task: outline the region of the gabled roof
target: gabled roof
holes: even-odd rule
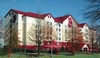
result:
[[[70,16],[68,15],[64,16],[54,18],[55,22],[62,23]]]
[[[81,23],[83,24],[78,24],[78,27],[82,27],[87,23]]]
[[[25,12],[13,9],[11,9],[7,14],[11,11],[12,11],[18,14],[22,14],[24,16],[28,16],[38,18],[43,19],[47,16],[49,15],[53,18],[54,18],[54,21],[58,23],[62,23],[70,16],[74,19],[72,19],[75,23],[76,22],[76,25],[77,23],[78,27],[82,27],[87,23],[78,24],[76,21],[73,17],[72,15],[67,15],[58,17],[55,18],[49,13],[44,14],[40,14],[29,12]]]
[[[28,16],[38,18],[42,19],[46,16],[51,14],[48,13],[44,14],[40,14],[29,12],[25,12],[13,9],[9,10],[11,11],[15,11],[14,12],[19,14],[23,14],[23,16]]]
[[[42,19],[50,14],[38,14],[30,12],[27,12],[23,15],[26,16],[34,17]]]
[[[66,15],[64,16],[54,18],[55,22],[62,23],[68,18],[70,17],[68,16],[71,16],[72,20],[73,21],[78,25],[77,21],[74,19],[72,15]],[[67,19],[69,20],[71,19]]]
[[[25,12],[13,9],[10,10],[13,11],[19,14],[25,14]]]

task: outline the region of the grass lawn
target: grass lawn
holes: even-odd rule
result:
[[[53,58],[100,58],[100,54],[81,54],[69,55],[60,54],[58,55],[53,55]],[[49,56],[45,55],[47,56],[43,56],[40,58],[50,58],[50,54]]]
[[[78,53],[74,55],[71,55],[65,52],[60,52],[58,55],[54,54],[53,54],[52,58],[100,58],[100,53],[98,54],[84,54]],[[33,56],[25,55],[24,53],[20,52],[15,52],[17,53],[12,53],[12,54],[11,58],[38,58],[37,56]],[[7,50],[3,49],[0,49],[0,58],[8,58],[8,55]],[[38,56],[41,58],[51,58],[51,57],[50,53],[41,53],[41,56]]]
[[[76,54],[78,55],[71,56],[59,55],[53,55],[53,58],[100,58],[100,54],[89,55],[81,54]],[[22,55],[12,54],[14,55],[10,57],[13,58],[28,58],[26,57],[31,58],[30,56]],[[40,56],[40,58],[51,58],[50,55],[46,55],[44,56]],[[3,56],[0,56],[0,58],[7,58],[7,55]],[[33,58],[37,58],[39,57],[34,57],[33,55]]]

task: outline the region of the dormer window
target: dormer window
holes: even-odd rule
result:
[[[48,14],[48,18],[51,18],[50,14],[49,16]]]
[[[48,17],[49,19],[49,16]]]

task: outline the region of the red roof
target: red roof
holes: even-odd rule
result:
[[[81,23],[83,24],[78,24],[78,27],[82,27],[87,23]]]
[[[23,15],[26,16],[27,16],[39,18],[43,19],[45,16],[50,15],[48,14],[38,14],[30,12],[25,12],[27,13]]]
[[[43,19],[45,16],[50,15],[49,13],[45,14],[38,14],[30,12],[25,12],[17,10],[13,10],[15,9],[12,10],[19,14],[23,14],[24,16],[28,16],[32,17],[39,18]]]
[[[23,14],[23,16],[28,16],[38,18],[42,19],[46,16],[49,15],[53,17],[55,21],[55,22],[62,23],[67,19],[65,18],[67,18],[72,15],[67,15],[59,17],[54,18],[50,13],[43,14],[39,14],[30,12],[25,12],[13,9],[10,9],[19,14]],[[82,27],[87,23],[82,23],[84,24],[78,24],[78,27]]]
[[[25,12],[13,9],[12,8],[13,11],[19,14],[25,14]]]
[[[55,21],[55,22],[62,23],[63,23],[64,20],[65,22],[66,18],[67,18],[71,15],[67,15],[59,17],[54,18],[50,13],[44,14],[40,14],[29,12],[25,12],[13,9],[12,8],[13,11],[19,14],[23,14],[24,16],[28,16],[32,17],[39,18],[43,19],[45,16],[49,15],[53,17]]]
[[[63,23],[64,20],[65,22],[66,18],[70,17],[67,15],[65,16],[63,16],[54,18],[56,22],[61,23]]]

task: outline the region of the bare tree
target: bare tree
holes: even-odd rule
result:
[[[69,33],[68,32],[70,39],[68,42],[72,45],[70,46],[69,47],[68,49],[70,50],[69,48],[71,48],[71,49],[71,51],[74,56],[75,52],[80,51],[81,47],[80,46],[81,43],[83,43],[83,38],[82,33],[81,33],[79,28],[77,27],[79,26],[72,26],[72,28],[70,28]]]
[[[28,37],[29,37],[31,41],[36,42],[38,50],[39,55],[40,53],[40,49],[41,51],[40,47],[43,43],[44,40],[45,42],[45,40],[49,42],[50,45],[52,41],[55,40],[56,40],[56,29],[55,29],[51,26],[53,25],[52,22],[49,22],[41,20],[39,21],[37,21],[37,23],[36,28],[37,26],[36,30],[34,26],[33,28],[34,23],[30,29],[29,34],[28,32]],[[51,48],[50,47],[50,49],[51,49]]]
[[[10,34],[9,33],[10,36],[8,38],[8,58],[10,58],[12,51],[13,48],[18,48],[18,41],[19,43],[18,36],[18,31],[17,33],[18,29],[17,31],[17,25],[15,23],[16,19],[15,21],[16,17],[14,17],[14,18],[10,20],[10,24],[8,28],[8,30]]]
[[[100,20],[100,0],[85,0],[89,2],[88,7],[87,7],[85,12],[84,15],[85,18],[90,19],[91,22],[90,22],[93,28],[93,23],[94,23],[98,20]]]
[[[33,25],[31,26],[27,36],[28,36],[29,40],[33,42],[33,45],[37,45],[37,51],[39,56],[40,54],[40,47],[42,39],[41,33],[42,35],[41,28],[41,20],[37,19],[36,23],[37,22],[36,26],[35,24],[31,24]]]

